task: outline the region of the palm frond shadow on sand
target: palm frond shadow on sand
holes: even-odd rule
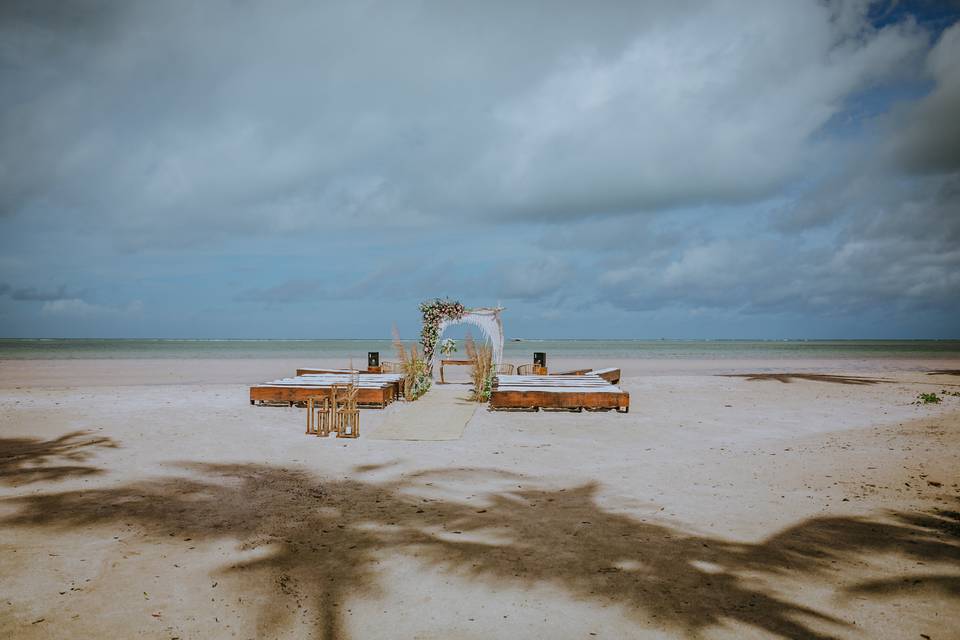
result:
[[[75,477],[90,476],[102,473],[101,469],[86,463],[94,456],[96,449],[116,448],[117,444],[108,437],[93,436],[89,431],[76,431],[48,440],[33,437],[11,438],[0,438],[0,483],[15,486],[37,482],[60,480]]]
[[[62,531],[94,525],[107,527],[136,522],[146,539],[163,539],[173,531],[197,540],[233,539],[242,551],[262,547],[267,554],[252,562],[234,562],[223,571],[261,571],[265,579],[285,579],[261,612],[258,634],[269,636],[292,622],[284,602],[293,596],[310,608],[319,638],[345,638],[342,610],[351,599],[373,596],[377,591],[376,563],[393,554],[415,555],[419,562],[492,587],[553,585],[586,602],[615,606],[641,624],[671,628],[692,634],[734,621],[783,638],[828,639],[847,626],[842,621],[799,604],[763,586],[756,578],[815,577],[866,562],[875,554],[886,553],[926,562],[946,563],[950,570],[943,576],[946,587],[957,579],[960,519],[955,512],[895,514],[873,519],[840,517],[807,519],[761,542],[747,543],[689,533],[664,523],[643,521],[603,509],[596,501],[597,485],[589,484],[556,490],[522,489],[489,493],[482,504],[427,497],[421,492],[426,476],[391,481],[321,480],[304,472],[262,465],[191,464],[183,477],[167,477],[105,489],[29,495],[4,501],[15,510],[0,526],[45,528]],[[502,478],[505,472],[477,469],[451,472],[451,483]],[[432,490],[443,481],[446,470],[428,472]],[[884,584],[865,584],[855,588],[881,594]]]
[[[812,381],[848,385],[871,385],[890,381],[880,378],[874,378],[828,374],[802,373],[750,373],[746,374],[721,374],[721,377],[729,377],[744,378],[749,381],[778,381],[782,383],[790,383],[796,380]]]

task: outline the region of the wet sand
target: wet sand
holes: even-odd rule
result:
[[[631,413],[475,413],[461,440],[441,442],[320,439],[303,435],[303,410],[248,405],[247,385],[291,373],[298,366],[343,366],[340,361],[232,360],[66,360],[0,361],[0,637],[293,638],[951,638],[960,622],[960,396],[946,396],[940,405],[913,405],[919,392],[960,391],[960,376],[926,372],[960,370],[956,360],[634,360],[585,364],[622,367]],[[363,435],[373,434],[403,403],[362,413]],[[574,360],[551,362],[553,371],[584,365]]]

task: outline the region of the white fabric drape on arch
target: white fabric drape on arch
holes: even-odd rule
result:
[[[443,333],[448,326],[459,324],[470,324],[478,327],[486,338],[490,340],[492,347],[492,354],[494,366],[499,365],[502,361],[504,341],[502,322],[500,316],[501,308],[481,308],[477,309],[468,309],[460,319],[445,319],[440,322],[437,342],[430,367],[435,372],[441,355],[439,347]]]

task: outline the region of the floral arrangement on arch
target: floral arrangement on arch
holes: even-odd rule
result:
[[[423,323],[421,333],[421,343],[423,347],[424,360],[428,363],[432,362],[440,331],[440,324],[445,320],[460,320],[466,312],[464,305],[458,301],[437,298],[433,300],[422,302],[419,307],[423,318]]]
[[[457,348],[457,345],[455,340],[451,338],[447,338],[442,342],[440,344],[440,348],[441,354],[448,357],[456,352]]]

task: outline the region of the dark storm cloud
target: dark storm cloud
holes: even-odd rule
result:
[[[576,280],[576,270],[568,259],[536,250],[525,256],[512,258],[503,264],[482,265],[477,272],[470,268],[459,268],[455,259],[437,259],[424,262],[393,258],[382,264],[372,264],[359,276],[356,269],[325,269],[323,277],[302,277],[286,279],[270,286],[243,289],[234,299],[239,302],[264,304],[270,306],[281,305],[310,304],[315,300],[336,301],[367,299],[390,300],[415,299],[425,291],[434,291],[436,295],[460,295],[455,292],[469,291],[472,295],[492,300],[538,301],[557,294]],[[470,251],[483,251],[483,237],[478,243],[460,242],[459,246]]]
[[[6,283],[0,283],[0,310],[29,307],[38,310],[40,316],[46,318],[57,318],[72,322],[78,319],[97,320],[105,320],[121,318],[136,318],[142,313],[143,303],[138,300],[132,300],[122,305],[104,304],[92,301],[90,292],[75,291],[64,285],[51,290],[32,286],[22,287],[13,287]]]
[[[54,0],[7,0],[0,7],[0,21],[9,28],[18,30],[35,29],[54,35],[63,34],[85,34],[89,37],[108,35],[112,27],[116,26],[125,6],[133,3],[119,3],[106,0],[76,0],[69,2],[61,2]]]
[[[15,300],[28,301],[47,301],[73,297],[67,294],[66,286],[62,286],[55,290],[40,290],[34,287],[16,289],[11,292],[10,297]]]
[[[565,219],[708,202],[747,202],[770,194],[804,170],[819,154],[810,137],[841,108],[844,97],[881,77],[922,47],[925,37],[906,20],[874,30],[866,19],[866,4],[744,3],[739,11],[705,2],[607,5],[602,12],[581,3],[278,3],[143,3],[21,9],[3,28],[4,94],[18,96],[3,102],[2,205],[7,213],[58,205],[74,219],[109,224],[131,247],[187,242],[178,229],[186,223],[205,237],[252,233],[268,218],[275,232],[300,230],[318,222],[349,227],[361,221],[406,225],[453,217],[470,220]]]
[[[944,32],[928,57],[927,69],[935,84],[933,91],[917,103],[906,109],[902,116],[899,128],[894,134],[894,148],[903,166],[912,171],[923,173],[954,172],[960,169],[960,76],[960,26],[954,26]]]
[[[47,318],[130,318],[141,313],[141,289],[162,282],[176,321],[220,293],[223,314],[204,331],[215,336],[227,318],[243,336],[262,330],[235,312],[289,305],[323,305],[324,319],[349,325],[349,302],[376,298],[385,304],[463,292],[548,314],[558,308],[590,308],[641,311],[671,308],[684,312],[851,314],[894,308],[947,311],[960,295],[958,279],[958,136],[960,32],[955,15],[920,3],[782,1],[633,3],[385,2],[213,2],[7,2],[0,9],[0,275],[19,287],[0,285],[4,308],[41,308]],[[417,229],[416,250],[404,248],[405,237],[364,248],[366,238]],[[74,291],[99,290],[104,276],[120,285],[97,305]],[[28,289],[20,284],[67,282],[62,290]],[[257,269],[242,273],[245,256],[257,256]]]
[[[674,306],[712,310],[731,309],[744,314],[792,312],[816,316],[854,314],[868,310],[960,312],[960,176],[932,177],[904,184],[884,176],[866,174],[852,180],[844,191],[810,195],[816,201],[800,209],[805,216],[808,208],[832,211],[832,227],[790,226],[787,230],[765,224],[763,211],[746,216],[741,222],[752,231],[712,224],[704,213],[690,213],[687,221],[699,231],[685,236],[671,229],[662,232],[645,230],[645,246],[660,245],[660,249],[633,251],[613,238],[634,236],[625,222],[617,232],[608,227],[607,265],[599,277],[599,299],[625,309],[648,310]]]
[[[69,293],[66,286],[62,285],[54,290],[46,290],[35,287],[25,287],[15,288],[3,282],[0,286],[0,296],[8,295],[10,299],[18,301],[43,301],[43,302],[75,297],[79,297],[79,294]]]
[[[492,285],[497,297],[512,300],[536,301],[555,293],[561,292],[575,280],[575,269],[568,259],[560,256],[546,255],[537,258],[518,260],[506,265],[501,265],[488,275],[488,282]]]
[[[469,289],[476,290],[481,283],[476,277],[458,272],[453,261],[438,259],[426,261],[392,257],[386,260],[382,259],[371,260],[362,270],[348,263],[340,265],[325,265],[320,276],[310,275],[284,279],[277,283],[262,287],[245,288],[234,297],[237,302],[262,304],[267,305],[311,304],[318,300],[337,301],[370,299],[393,300],[415,297],[426,288],[450,291]]]

